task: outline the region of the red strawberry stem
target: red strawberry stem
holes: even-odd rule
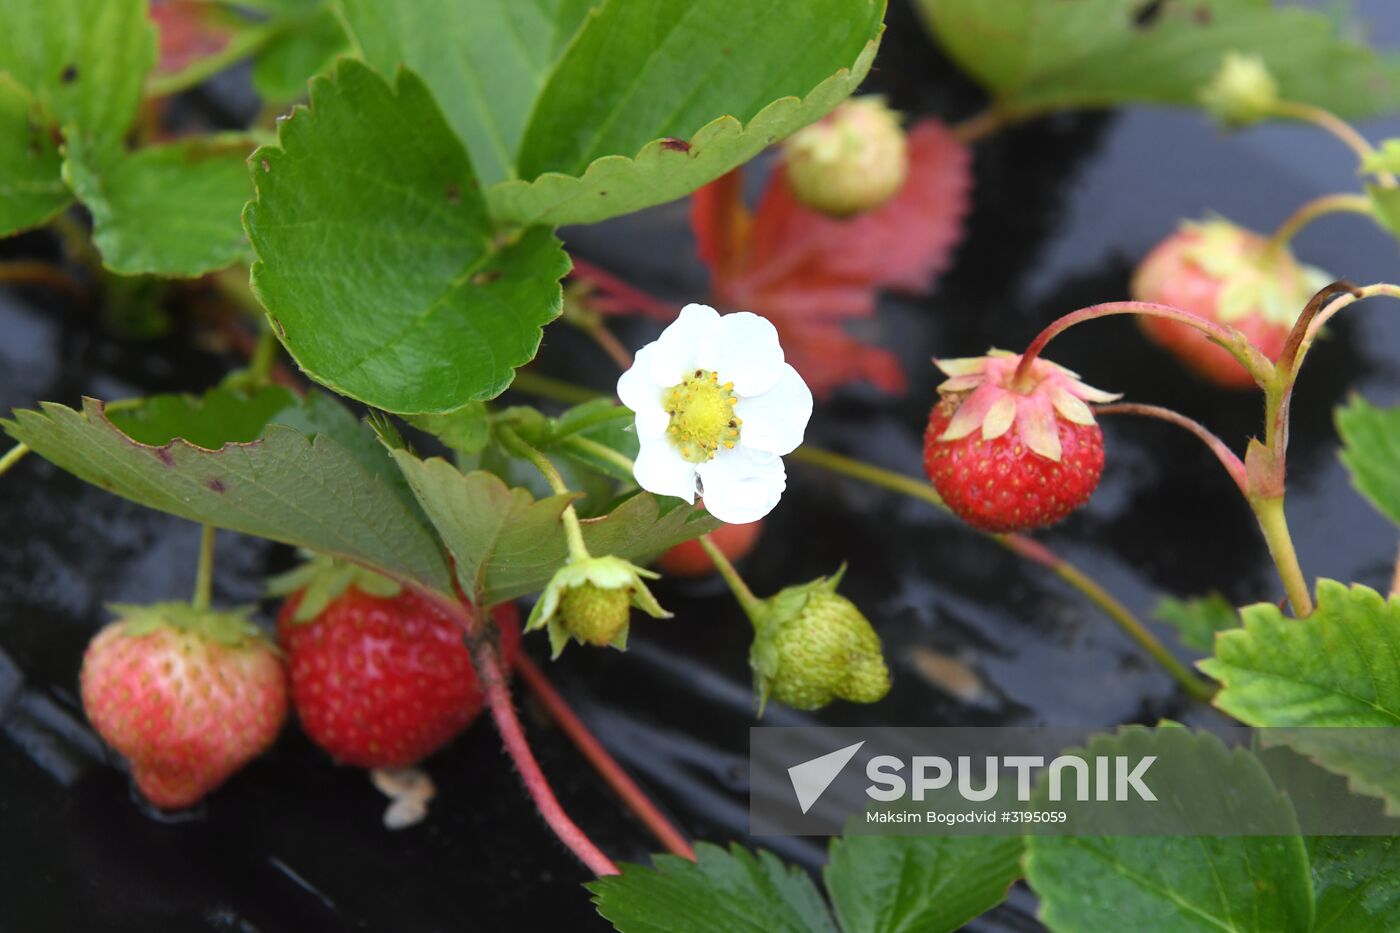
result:
[[[1052,339],[1075,325],[1105,317],[1128,314],[1165,318],[1194,327],[1233,355],[1262,387],[1273,377],[1273,363],[1250,342],[1246,336],[1235,328],[1217,323],[1195,313],[1165,305],[1135,301],[1121,301],[1094,305],[1067,314],[1048,325],[1031,343],[1023,355],[1013,380],[1019,384],[1026,380],[1031,365]]]
[[[518,769],[522,780],[542,817],[560,840],[592,871],[599,876],[618,874],[617,867],[570,818],[559,803],[533,754],[517,715],[495,646],[487,639],[468,639],[477,643],[473,645],[474,665],[483,685],[486,698],[505,749]]]
[[[669,323],[676,317],[678,309],[634,286],[610,272],[586,260],[571,255],[573,266],[571,277],[592,286],[607,302],[598,309],[614,313],[635,311],[652,318]]]
[[[418,589],[419,593],[458,622],[472,656],[473,664],[505,750],[515,764],[525,787],[542,818],[559,839],[592,871],[598,876],[618,874],[617,867],[570,818],[559,802],[534,756],[516,712],[495,640],[488,624],[480,621],[484,614],[470,611],[463,603],[431,591]]]
[[[86,289],[62,267],[45,262],[30,260],[18,260],[0,264],[0,284],[24,286],[39,286],[59,291],[80,302],[86,303],[90,298]]]
[[[1340,288],[1354,288],[1341,282],[1315,295],[1299,319],[1276,366],[1240,332],[1178,308],[1143,302],[1114,302],[1089,307],[1065,315],[1044,329],[1032,342],[1024,354],[1014,377],[1017,381],[1027,378],[1030,365],[1052,338],[1076,324],[1110,315],[1137,314],[1160,317],[1188,324],[1230,352],[1247,369],[1265,394],[1265,443],[1252,440],[1245,458],[1245,494],[1258,522],[1295,615],[1303,618],[1313,611],[1311,595],[1289,532],[1283,506],[1289,406],[1297,361],[1310,334],[1315,334],[1316,322],[1325,316],[1318,311],[1326,297]]]
[[[1268,254],[1277,254],[1282,252],[1297,233],[1316,219],[1333,213],[1348,212],[1374,216],[1374,212],[1370,198],[1364,195],[1349,193],[1338,193],[1317,197],[1303,204],[1288,217],[1271,235],[1265,248]]]
[[[516,663],[516,670],[553,720],[630,810],[668,851],[694,861],[695,853],[689,842],[623,769],[574,712],[554,687],[545,673],[523,654]]]
[[[1170,409],[1154,405],[1127,403],[1114,403],[1094,407],[1095,414],[1104,415],[1123,414],[1155,418],[1185,429],[1202,441],[1218,459],[1242,493],[1248,498],[1249,492],[1244,462],[1219,438],[1198,422]]]
[[[191,603],[194,608],[201,611],[209,609],[211,598],[215,526],[206,524],[202,526],[200,547],[194,592]]]

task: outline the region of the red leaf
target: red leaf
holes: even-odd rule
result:
[[[150,17],[156,23],[159,34],[159,55],[156,71],[161,74],[177,74],[198,60],[217,53],[223,49],[233,36],[234,28],[225,11],[216,5],[202,0],[154,0],[150,9]]]
[[[788,358],[820,396],[847,382],[863,379],[891,392],[903,389],[904,377],[892,353],[863,344],[845,330],[847,320],[872,317],[881,288],[923,293],[931,288],[961,237],[970,199],[971,155],[941,122],[924,119],[909,132],[910,175],[900,193],[882,208],[841,221],[809,210],[795,199],[781,163],[773,170],[756,211],[751,214],[741,201],[741,176],[735,171],[700,190],[692,197],[691,220],[699,255],[709,268],[716,301],[726,307],[750,310],[770,318],[781,333]]]

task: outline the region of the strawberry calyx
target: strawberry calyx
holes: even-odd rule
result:
[[[1088,403],[1107,403],[1122,397],[1086,385],[1076,373],[1040,357],[1033,359],[1023,375],[1016,377],[1023,356],[992,348],[985,357],[934,359],[934,363],[948,378],[938,387],[940,395],[955,408],[946,428],[936,438],[940,441],[957,441],[979,431],[983,440],[992,440],[1013,433],[1028,450],[1057,463],[1063,454],[1056,417],[1074,424],[1090,426],[1097,422]]]
[[[299,592],[301,597],[290,621],[300,624],[310,623],[319,617],[329,604],[353,586],[364,594],[381,598],[391,598],[399,595],[403,587],[396,581],[363,567],[320,554],[313,554],[300,566],[270,579],[265,587],[267,595],[273,597],[286,597]]]
[[[559,656],[569,640],[626,650],[631,608],[636,608],[657,619],[671,618],[672,614],[661,607],[646,585],[645,580],[659,578],[659,574],[637,566],[617,556],[610,555],[571,561],[559,569],[544,590],[532,610],[525,627],[526,633],[546,627],[554,658]]]
[[[146,605],[124,604],[108,604],[106,608],[122,621],[121,634],[127,637],[140,637],[164,628],[189,632],[209,641],[229,647],[243,647],[251,644],[272,647],[261,628],[252,621],[253,605],[225,610],[199,609],[189,603],[172,601]]]
[[[1221,285],[1214,314],[1221,323],[1235,323],[1254,316],[1283,328],[1290,328],[1312,296],[1332,281],[1332,277],[1320,268],[1300,263],[1286,246],[1272,243],[1264,237],[1219,217],[1203,221],[1182,223],[1180,233],[1187,242],[1180,253],[1183,259]]]

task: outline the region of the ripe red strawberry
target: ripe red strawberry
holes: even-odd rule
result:
[[[674,546],[661,555],[656,565],[667,576],[687,578],[700,578],[708,576],[716,572],[715,564],[697,540],[690,540]],[[710,538],[723,554],[732,561],[740,560],[752,550],[762,530],[763,519],[746,524],[740,525],[725,524],[710,532]]]
[[[426,598],[374,574],[320,561],[283,579],[297,586],[278,614],[279,637],[289,657],[293,700],[303,731],[339,762],[369,768],[407,767],[432,754],[466,728],[481,712],[484,702],[462,631],[454,620]],[[495,609],[504,665],[512,666],[519,647],[519,617],[513,603]]]
[[[286,676],[275,649],[243,613],[199,611],[187,604],[173,603],[145,607],[114,606],[121,618],[103,628],[87,647],[81,674],[81,696],[88,717],[104,740],[128,760],[132,776],[143,795],[160,808],[175,809],[193,805],[274,742],[287,713]]]
[[[1222,219],[1199,223],[1187,223],[1153,249],[1136,270],[1131,287],[1133,298],[1178,307],[1239,329],[1271,360],[1276,360],[1285,345],[1290,328],[1311,297],[1331,280],[1325,272],[1300,264],[1286,247],[1271,250],[1267,239]],[[1179,322],[1144,316],[1138,320],[1147,337],[1170,351],[1199,376],[1222,388],[1247,389],[1256,385],[1251,375],[1228,351],[1207,339],[1200,331]]]
[[[1103,435],[1085,401],[1106,402],[1117,397],[1082,384],[1075,374],[1040,358],[1032,362],[1025,385],[1011,388],[1020,356],[993,350],[988,357],[935,361],[950,378],[940,386],[941,400],[933,409],[925,435],[925,470],[948,508],[973,527],[990,532],[1016,532],[1055,524],[1086,502],[1098,484],[1104,463]]]

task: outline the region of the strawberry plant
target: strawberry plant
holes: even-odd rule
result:
[[[860,94],[885,34],[885,0],[816,0],[768,7],[711,0],[250,0],[0,0],[0,232],[23,258],[0,262],[0,282],[57,289],[131,338],[193,326],[240,362],[220,381],[137,397],[32,399],[0,422],[15,445],[0,458],[1,475],[30,455],[125,500],[202,526],[193,601],[123,605],[75,663],[84,714],[155,811],[219,810],[221,787],[274,744],[290,711],[322,758],[373,772],[405,826],[425,817],[432,763],[486,711],[539,817],[586,870],[597,913],[621,930],[953,931],[996,906],[1024,881],[1049,929],[1284,930],[1393,929],[1400,855],[1391,837],[1304,837],[1271,780],[1204,732],[1126,727],[1089,743],[1102,751],[1191,749],[1234,765],[1286,832],[1263,836],[838,836],[819,880],[768,852],[689,842],[552,687],[543,658],[602,669],[658,629],[687,625],[662,574],[722,585],[740,606],[755,718],[882,702],[902,668],[880,640],[889,623],[844,593],[863,558],[754,593],[740,566],[803,543],[783,536],[789,468],[814,468],[940,507],[1032,567],[1048,568],[1164,667],[1187,702],[1259,727],[1394,727],[1400,720],[1400,604],[1361,583],[1313,578],[1303,569],[1285,508],[1292,404],[1304,363],[1337,315],[1366,297],[1400,297],[1400,286],[1331,278],[1290,245],[1302,228],[1337,211],[1364,215],[1400,238],[1400,139],[1374,143],[1347,121],[1400,109],[1400,62],[1357,42],[1339,17],[1261,0],[915,0],[930,36],[986,97],[986,108],[962,123],[900,112],[886,96]],[[1266,235],[1214,216],[1185,222],[1140,257],[1126,292],[1054,317],[1030,340],[966,347],[950,328],[931,368],[917,372],[876,326],[882,294],[926,295],[955,264],[979,182],[978,143],[1055,113],[1132,105],[1196,107],[1227,129],[1285,120],[1327,131],[1355,152],[1361,185],[1306,202]],[[1073,519],[1117,467],[1106,421],[1125,414],[1161,420],[1201,440],[1248,506],[1277,571],[1279,600],[1238,608],[1220,596],[1164,600],[1160,620],[1181,632],[1182,652],[1168,647],[1113,594],[1030,533]],[[1239,452],[1186,413],[1121,397],[1093,366],[1054,363],[1060,334],[1125,314],[1182,365],[1181,384],[1261,393],[1262,424]],[[577,230],[682,200],[712,304],[664,301],[576,252]],[[512,692],[523,684],[621,802],[668,852],[647,865],[620,863],[557,798]],[[860,392],[910,395],[927,479],[803,443],[830,410]],[[1343,461],[1359,492],[1400,525],[1400,412],[1355,397],[1335,413]],[[266,595],[282,598],[274,638],[253,607],[213,609],[214,528],[301,549],[306,563],[268,581]],[[1296,748],[1360,792],[1400,807],[1392,764],[1320,738]],[[563,379],[586,366],[548,367],[540,349],[554,339],[610,360],[592,389]],[[198,96],[226,79],[257,98],[237,119],[200,112]]]

